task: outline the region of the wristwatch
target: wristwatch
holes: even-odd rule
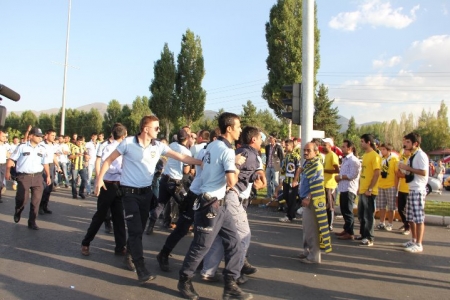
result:
[[[370,192],[372,192],[372,188],[371,188],[367,190]]]

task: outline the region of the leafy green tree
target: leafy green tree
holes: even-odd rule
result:
[[[21,121],[20,116],[13,112],[9,113],[5,120],[5,127],[14,129],[19,130],[21,129]]]
[[[45,113],[41,113],[39,116],[39,126],[41,129],[41,130],[45,131],[49,129],[54,129],[56,132],[55,125],[55,115],[53,114],[50,115]]]
[[[127,127],[130,132],[138,133],[140,130],[139,126],[142,118],[143,117],[151,114],[151,111],[149,107],[149,102],[148,97],[144,96],[142,98],[138,96],[133,102],[130,117],[130,123],[131,123],[129,128]]]
[[[201,41],[198,36],[195,37],[193,32],[188,29],[182,37],[181,50],[177,59],[176,95],[177,95],[181,110],[181,114],[185,119],[188,125],[199,119],[203,114],[206,98],[206,91],[203,89],[201,84],[205,74],[204,64],[204,60],[202,52]]]
[[[247,126],[257,126],[258,122],[257,108],[253,104],[249,99],[246,104],[247,105],[242,105],[243,109],[243,111],[240,116],[241,118],[241,125],[242,127]]]
[[[340,125],[338,123],[339,116],[338,115],[338,108],[336,107],[333,108],[334,100],[330,100],[328,96],[328,88],[324,84],[320,84],[314,100],[313,128],[316,130],[323,130],[326,137],[331,137],[336,138],[338,134],[340,129]]]
[[[71,135],[71,136],[75,133],[81,135],[80,131],[82,128],[82,123],[86,120],[82,120],[82,116],[81,111],[80,111],[76,109],[66,109],[65,120],[65,134]]]
[[[136,132],[131,130],[132,126],[131,116],[132,112],[131,107],[130,109],[129,105],[124,105],[122,108],[122,110],[120,116],[117,121],[118,122],[122,123],[125,127],[126,125],[128,135],[134,135],[139,133],[139,130],[137,131]],[[111,128],[108,130],[111,131]]]
[[[14,137],[16,136],[20,139],[19,140],[23,137],[24,137],[24,133],[22,133],[18,130],[13,128],[8,127],[6,131],[8,134],[8,142],[11,143],[12,143]]]
[[[180,104],[174,92],[174,88],[177,74],[175,64],[173,52],[170,52],[167,42],[165,43],[164,48],[161,54],[161,58],[154,63],[154,77],[149,88],[151,95],[149,103],[149,106],[152,112],[159,118],[161,125],[164,125],[165,131],[165,137],[168,138],[170,133],[170,124],[175,123],[180,114]]]
[[[278,117],[282,117],[282,112],[285,108],[281,100],[287,96],[282,90],[283,85],[302,82],[302,0],[278,0],[276,4],[270,9],[270,20],[265,24],[266,32],[266,38],[269,55],[266,61],[268,72],[268,81],[263,88],[262,96],[267,102],[269,106],[275,113]],[[320,38],[320,32],[317,25],[317,8],[315,5],[314,52],[314,76],[315,78],[320,65],[319,42]]]
[[[348,137],[355,136],[357,133],[357,131],[355,119],[352,115],[350,119],[349,118],[348,126],[346,131],[346,135],[344,136]]]
[[[27,129],[29,125],[36,126],[38,126],[38,119],[35,114],[31,111],[29,110],[25,110],[21,115],[20,119],[19,128],[18,128],[21,132],[25,132]]]
[[[81,117],[83,121],[84,125],[80,131],[81,135],[85,136],[86,140],[90,139],[92,133],[98,133],[101,131],[102,127],[103,118],[100,113],[96,109],[92,108],[91,109],[88,113],[84,112]]]
[[[443,149],[449,146],[450,135],[447,114],[448,108],[442,100],[440,108],[435,116],[433,113],[429,112],[428,113],[423,110],[421,115],[418,121],[418,126],[416,130],[421,136],[422,141],[421,144],[421,148],[426,152],[427,152],[439,149]]]
[[[106,113],[104,115],[104,119],[102,125],[103,131],[105,134],[105,136],[108,136],[114,123],[119,122],[120,116],[121,118],[122,110],[121,105],[118,100],[112,99],[108,104]]]

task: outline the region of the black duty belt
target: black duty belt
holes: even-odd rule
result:
[[[219,206],[223,206],[225,204],[225,200],[223,198],[221,199],[217,199],[217,197],[211,197],[209,194],[205,193],[204,193],[200,195],[202,196],[201,197],[208,202],[207,203],[205,206],[208,206],[214,203],[218,203]]]
[[[41,172],[33,173],[19,173],[16,175],[20,176],[21,175],[34,177],[35,176],[42,176],[42,170]]]
[[[116,184],[120,185],[120,181],[113,181],[103,180],[104,183],[111,184]]]
[[[176,184],[178,184],[182,181],[181,180],[173,179],[168,175],[166,174],[162,174],[161,178],[167,180],[168,182],[172,182]]]
[[[140,188],[131,187],[125,186],[121,186],[121,189],[124,194],[128,193],[133,194],[140,195],[149,193],[151,190],[151,186]]]

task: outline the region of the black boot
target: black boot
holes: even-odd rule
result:
[[[223,295],[223,300],[235,299],[244,300],[252,299],[253,295],[249,293],[246,293],[241,290],[236,283],[234,279],[231,275],[226,275],[224,278],[225,281],[225,285]]]
[[[138,281],[142,283],[155,279],[156,277],[150,274],[150,272],[146,269],[145,265],[144,260],[143,258],[140,259],[136,261],[133,261],[134,265],[135,265],[136,271],[138,277]]]
[[[169,260],[168,260],[170,253],[164,250],[164,249],[160,251],[160,252],[156,257],[159,264],[161,270],[165,272],[169,272],[170,271],[169,264]]]
[[[48,204],[45,204],[43,208],[43,212],[46,214],[52,214],[52,211],[48,209]]]
[[[247,275],[251,275],[257,272],[258,270],[257,268],[252,266],[247,260],[247,258],[245,258],[244,264],[241,270],[241,273]]]
[[[153,233],[153,229],[156,222],[157,221],[149,219],[149,223],[147,229],[146,228],[146,233],[147,235],[151,235]]]
[[[180,275],[180,276],[177,287],[178,289],[182,294],[185,299],[188,299],[195,300],[199,299],[199,296],[196,291],[195,291],[190,278],[188,276],[184,275]]]

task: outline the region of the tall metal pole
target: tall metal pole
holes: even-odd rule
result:
[[[302,115],[301,138],[302,150],[306,143],[312,140],[313,136],[313,125],[314,103],[314,0],[303,0],[302,3],[302,79]]]
[[[62,102],[61,121],[60,134],[64,136],[65,130],[65,109],[66,89],[67,73],[68,61],[69,41],[70,25],[71,5],[71,0],[69,0],[68,15],[67,31],[66,38],[66,48],[65,55],[64,72],[63,91]]]

